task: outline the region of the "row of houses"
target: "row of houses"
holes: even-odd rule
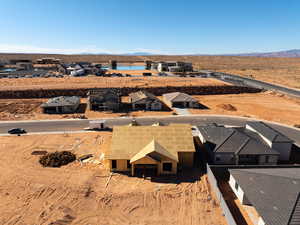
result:
[[[107,159],[112,160],[110,169],[120,171],[131,169],[130,163],[134,162],[141,157],[148,158],[137,162],[140,164],[157,160],[156,154],[165,156],[162,162],[168,160],[172,163],[173,173],[176,173],[177,166],[184,167],[192,167],[194,162],[194,154],[195,152],[194,141],[200,140],[199,145],[203,156],[207,152],[211,164],[236,165],[275,165],[279,162],[288,162],[290,158],[291,149],[293,141],[286,137],[281,133],[262,122],[250,121],[245,127],[233,128],[227,128],[215,125],[203,126],[198,126],[195,133],[190,124],[172,124],[168,126],[157,125],[153,126],[136,126],[136,123],[131,126],[122,126],[113,128],[113,134],[111,152],[107,155]],[[163,174],[159,166],[156,171]],[[128,164],[128,168],[123,166]]]
[[[147,110],[158,111],[163,110],[165,105],[171,108],[173,107],[198,108],[199,104],[197,100],[191,96],[187,94],[179,92],[168,93],[163,95],[163,99],[162,101],[154,95],[146,91],[137,91],[129,94],[129,101],[132,107],[132,110]],[[119,111],[122,107],[121,95],[119,89],[93,89],[88,92],[88,106],[90,110],[109,111]],[[49,100],[41,106],[44,110],[44,112],[69,113],[74,113],[78,109],[80,102],[80,98],[75,96],[70,97],[64,96],[60,96]]]

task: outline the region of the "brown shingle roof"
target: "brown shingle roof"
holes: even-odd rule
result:
[[[115,126],[113,129],[113,133],[111,147],[105,158],[108,159],[130,159],[139,152],[154,139],[156,141],[171,154],[177,157],[179,152],[195,152],[195,150],[191,130],[191,126],[187,124],[172,124],[168,126]]]
[[[154,95],[146,91],[137,91],[139,92],[130,93],[129,95],[133,103],[141,100],[144,99],[148,98],[154,100],[158,100],[158,98]]]
[[[196,102],[198,101],[191,96],[187,94],[179,92],[171,92],[173,93],[168,93],[163,95],[164,98],[169,101],[174,102]]]

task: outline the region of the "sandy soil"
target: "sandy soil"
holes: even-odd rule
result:
[[[229,84],[215,79],[205,78],[192,78],[164,77],[105,77],[89,76],[87,77],[77,77],[55,78],[19,78],[15,79],[4,78],[0,79],[0,90],[21,90],[44,89],[67,89],[90,88],[113,87],[149,87],[172,86],[218,86],[231,85]]]
[[[264,92],[266,93],[246,94],[224,95],[218,95],[196,96],[200,103],[209,108],[207,109],[190,109],[189,111],[195,114],[214,114],[235,115],[242,116],[251,117],[268,120],[290,125],[300,124],[300,101],[295,99],[290,98],[283,95],[277,94],[270,92]],[[231,106],[237,110],[235,111]]]
[[[73,148],[75,154],[95,152],[97,157],[109,147],[110,133],[90,133],[89,134],[49,135],[1,137],[0,141],[1,149],[0,153],[1,161],[0,168],[2,172],[0,178],[0,220],[2,225],[25,225],[29,224],[44,225],[64,225],[68,224],[85,225],[96,225],[145,224],[149,225],[164,224],[176,224],[221,225],[226,224],[220,208],[210,193],[206,177],[197,175],[193,176],[187,175],[185,182],[179,178],[177,180],[164,178],[154,181],[140,179],[119,174],[113,175],[108,183],[109,173],[101,164],[83,164],[75,163],[59,168],[42,168],[38,162],[39,156],[30,155],[33,150],[43,150],[52,151]]]

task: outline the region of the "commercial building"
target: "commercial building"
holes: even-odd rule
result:
[[[190,125],[186,124],[172,124],[168,126],[115,126],[113,129],[112,141],[110,150],[105,157],[109,162],[109,166],[112,171],[117,171],[121,172],[127,171],[134,175],[138,176],[142,175],[147,176],[154,176],[164,174],[177,174],[177,168],[192,167],[194,162],[194,157],[195,149]]]

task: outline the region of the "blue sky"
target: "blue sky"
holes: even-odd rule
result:
[[[99,53],[103,52],[110,53],[146,52],[168,54],[216,54],[273,51],[300,48],[300,0],[294,0],[202,0],[104,0],[0,0],[0,52],[67,53]]]

